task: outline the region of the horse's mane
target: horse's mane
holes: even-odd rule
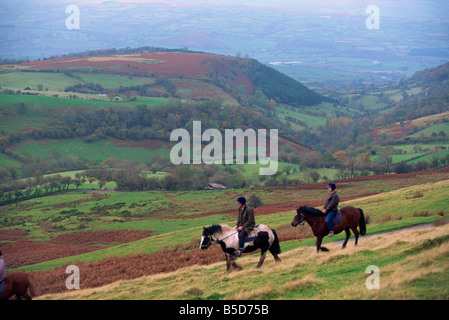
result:
[[[213,234],[218,232],[219,233],[224,233],[228,231],[232,231],[234,229],[225,224],[221,225],[219,225],[215,224],[205,229],[207,230],[209,234]]]
[[[302,212],[303,211],[312,215],[317,216],[324,216],[323,212],[315,208],[306,206],[303,206],[302,208]]]
[[[221,225],[220,225],[214,224],[216,225],[213,225],[207,228],[206,229],[209,234],[220,233],[222,232],[222,228]]]

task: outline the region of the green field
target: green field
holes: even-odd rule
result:
[[[75,85],[81,83],[90,83],[99,84],[106,89],[118,88],[121,86],[129,86],[146,84],[150,84],[154,82],[154,78],[148,77],[140,77],[123,75],[95,73],[91,72],[75,72],[71,73],[76,77],[71,77],[63,73],[43,72],[23,72],[18,71],[0,74],[0,87],[5,88],[9,88],[19,90],[23,90],[27,87],[36,91],[39,84],[43,86],[43,90],[46,90],[54,92],[64,92],[66,87]]]
[[[28,143],[24,143],[15,150],[17,152],[28,158],[34,158],[38,157],[42,159],[50,159],[53,152],[58,152],[62,157],[73,156],[82,158],[90,162],[98,164],[111,157],[123,160],[133,159],[133,161],[143,163],[149,163],[154,155],[164,154],[169,155],[169,148],[162,148],[154,150],[150,150],[136,147],[119,147],[112,142],[107,140],[102,140],[90,143],[83,142],[81,139],[73,139],[71,140],[54,140],[32,141]]]
[[[449,136],[449,123],[447,122],[445,123],[441,123],[432,125],[413,134],[409,136],[412,137],[419,137],[422,135],[426,136],[430,136],[433,134],[437,134],[437,136],[440,132],[444,132],[445,136]]]
[[[15,132],[32,128],[37,128],[46,126],[52,119],[63,114],[68,110],[89,109],[101,108],[118,106],[119,107],[134,107],[140,104],[145,104],[149,107],[160,106],[167,102],[167,99],[154,97],[138,97],[136,101],[112,101],[108,98],[90,94],[77,94],[81,99],[72,99],[68,98],[69,93],[64,96],[55,97],[44,95],[18,95],[4,94],[0,93],[0,109],[6,110],[6,114],[3,114],[0,120],[0,129],[10,134]],[[25,104],[24,111],[19,111],[18,104]]]

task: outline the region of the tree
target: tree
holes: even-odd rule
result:
[[[259,207],[263,205],[263,203],[259,196],[253,194],[249,197],[248,201],[248,205],[255,208]]]
[[[282,169],[283,173],[284,171],[286,175],[288,175],[293,172],[294,167],[290,165],[288,165]]]
[[[27,111],[27,107],[25,103],[21,102],[20,103],[19,102],[17,106],[18,108],[18,113],[21,114],[25,114]]]
[[[63,189],[68,189],[72,179],[70,176],[65,176],[63,177],[62,177],[60,181],[62,186],[63,186]]]
[[[172,174],[168,175],[162,179],[162,187],[166,190],[175,190],[177,187],[178,183],[176,179]]]
[[[342,150],[336,152],[332,155],[337,161],[344,162],[347,160],[347,155],[346,151]]]
[[[393,149],[390,145],[382,151],[377,161],[376,162],[379,166],[380,170],[384,173],[382,174],[387,174],[391,173],[392,169],[393,161],[392,159]]]
[[[77,190],[80,186],[81,184],[82,183],[80,179],[76,178],[75,180],[74,178],[74,183],[76,187]]]
[[[304,175],[308,182],[317,182],[320,178],[321,177],[320,173],[314,170],[310,170],[312,171],[309,171]]]

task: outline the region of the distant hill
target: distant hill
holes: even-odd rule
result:
[[[275,128],[279,130],[280,168],[285,174],[280,174],[278,179],[266,180],[271,186],[301,177],[298,170],[319,170],[324,179],[336,174],[341,178],[369,172],[388,173],[394,171],[393,164],[403,163],[415,167],[415,163],[425,161],[437,169],[449,161],[446,156],[449,145],[449,90],[448,63],[433,69],[421,71],[399,83],[379,86],[354,84],[355,87],[319,88],[321,95],[285,75],[252,59],[233,57],[183,50],[144,47],[90,51],[19,64],[1,65],[0,73],[0,177],[11,181],[18,177],[31,177],[37,174],[70,171],[109,165],[106,161],[132,161],[146,165],[149,171],[170,173],[174,169],[167,160],[171,146],[170,133],[177,128],[191,129],[193,121],[201,120],[204,128],[215,128],[221,131],[230,128]],[[217,181],[232,187],[243,186],[245,178],[249,183],[261,183],[250,167],[246,168],[241,180],[230,184],[233,168],[214,168]],[[414,147],[425,142],[422,148]]]
[[[110,53],[106,55],[99,55],[95,52],[86,52],[89,56],[78,56],[49,59],[24,63],[21,65],[29,68],[28,71],[76,72],[115,73],[142,76],[162,77],[180,79],[194,79],[211,82],[220,87],[225,91],[234,94],[236,90],[243,90],[249,95],[254,95],[255,90],[260,90],[270,99],[286,104],[308,106],[322,102],[325,98],[300,83],[272,68],[264,65],[253,59],[246,59],[204,53],[165,51],[118,54],[109,54],[115,50],[100,50],[99,54]],[[176,89],[176,83],[172,83]]]
[[[423,70],[416,73],[411,77],[403,80],[399,83],[399,87],[404,91],[403,98],[388,114],[393,121],[403,121],[412,120],[427,116],[441,113],[449,111],[449,62],[435,68]],[[410,95],[406,92],[412,88],[416,94]]]

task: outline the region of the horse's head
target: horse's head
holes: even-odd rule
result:
[[[200,249],[204,250],[209,248],[213,241],[211,232],[207,229],[208,228],[203,227],[203,231],[202,236],[200,243]]]
[[[305,218],[304,215],[303,211],[303,207],[301,205],[296,211],[296,213],[291,223],[292,226],[294,227],[298,226],[301,222],[303,222]]]

